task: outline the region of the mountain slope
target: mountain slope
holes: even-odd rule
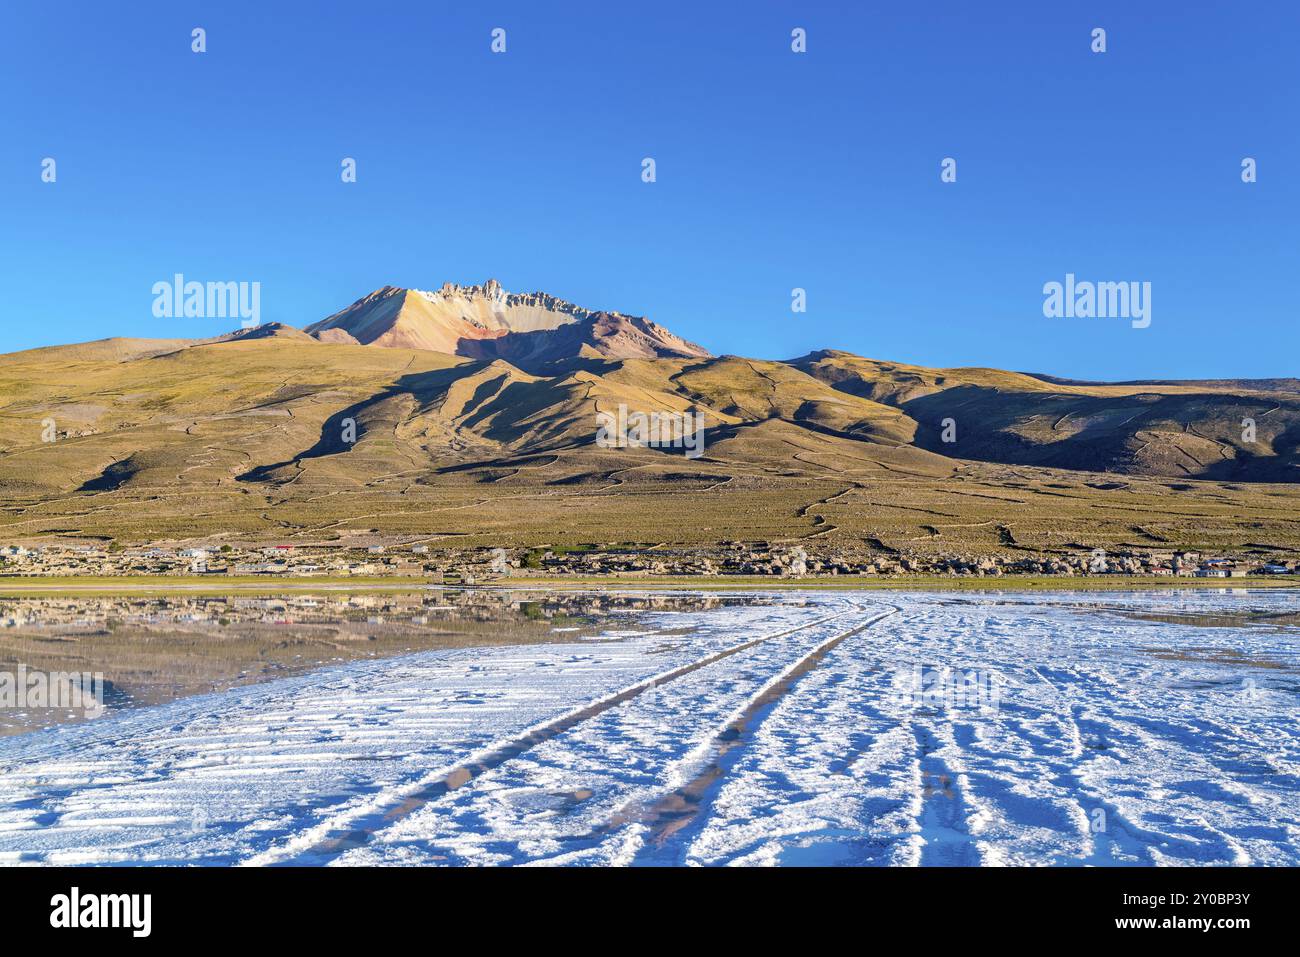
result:
[[[790,361],[792,365],[848,394],[865,396],[896,407],[919,424],[913,440],[920,448],[981,461],[1134,474],[1267,482],[1300,482],[1300,395],[1271,387],[1280,380],[1113,384],[1079,383],[990,369],[930,369],[865,359],[846,353],[825,351]],[[946,422],[952,423],[956,441],[943,441]]]
[[[1188,543],[1261,547],[1300,542],[1300,397],[1268,380],[1250,382],[1095,384],[989,369],[933,369],[827,351],[784,362],[690,354],[671,333],[616,314],[592,313],[545,296],[507,298],[505,317],[492,312],[504,295],[491,286],[447,291],[440,303],[407,290],[382,290],[309,333],[273,324],[204,340],[110,340],[0,355],[0,527],[7,536],[185,537],[199,534],[321,536],[373,529],[438,537],[537,540],[854,539],[895,549]],[[706,430],[702,456],[688,458],[679,447],[604,448],[596,444],[597,415],[623,406],[627,412],[698,414]],[[492,353],[518,351],[522,366]],[[1253,419],[1255,442],[1242,434]]]

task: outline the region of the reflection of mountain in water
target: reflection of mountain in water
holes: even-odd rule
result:
[[[753,596],[568,594],[464,590],[406,594],[261,597],[174,597],[31,598],[0,601],[0,670],[101,673],[107,711],[148,705],[305,672],[359,658],[382,657],[432,649],[589,640],[605,632],[607,615],[619,615],[619,628],[635,627],[636,615],[661,612],[692,611],[766,601]],[[0,721],[0,736],[79,719],[81,715],[32,711]]]

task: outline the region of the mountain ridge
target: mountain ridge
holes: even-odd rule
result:
[[[12,534],[185,536],[199,529],[299,536],[363,525],[455,537],[470,534],[594,539],[852,537],[898,549],[966,544],[982,548],[1184,543],[1300,545],[1300,397],[1265,380],[1130,384],[1057,382],[1043,376],[988,368],[931,368],[822,349],[785,361],[689,353],[667,329],[653,324],[651,344],[631,336],[622,314],[585,310],[536,293],[514,299],[487,283],[477,287],[448,287],[416,301],[443,308],[436,328],[457,335],[419,338],[444,350],[407,346],[398,335],[377,346],[414,294],[394,286],[374,291],[344,323],[296,328],[273,323],[204,339],[108,340],[0,355],[0,525]],[[698,415],[706,438],[698,459],[671,448],[605,448],[597,443],[597,422],[622,406],[634,412]],[[361,342],[321,334],[342,325],[372,340]],[[471,349],[449,316],[477,331]],[[489,346],[506,340],[513,362]]]
[[[709,357],[709,352],[647,319],[609,310],[591,310],[543,292],[508,294],[494,278],[481,285],[462,286],[448,282],[434,292],[386,285],[330,316],[306,327],[304,333],[324,341],[390,347],[418,348],[481,359],[503,358],[531,372],[553,362],[582,358],[628,358]]]

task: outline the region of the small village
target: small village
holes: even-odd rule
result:
[[[1204,554],[1188,551],[1078,549],[1058,554],[908,554],[869,547],[829,547],[817,552],[801,545],[761,542],[725,542],[709,548],[644,548],[605,546],[513,548],[449,548],[434,550],[426,543],[365,542],[345,544],[106,547],[88,544],[9,545],[0,548],[0,577],[63,577],[200,576],[214,578],[312,578],[407,579],[429,584],[475,585],[507,578],[542,578],[558,576],[673,577],[764,576],[782,578],[864,577],[1137,576],[1211,578],[1300,575],[1300,559],[1293,555]]]

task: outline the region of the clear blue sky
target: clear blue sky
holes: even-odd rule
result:
[[[0,350],[113,336],[202,336],[228,330],[230,321],[154,318],[151,285],[180,271],[189,279],[261,282],[263,320],[306,325],[385,283],[425,288],[497,277],[509,291],[545,290],[587,306],[647,315],[716,352],[785,359],[823,346],[929,365],[989,365],[1092,378],[1294,375],[1300,373],[1300,4],[1179,2],[671,3],[246,2],[6,0],[0,13],[0,273],[4,281]],[[1082,279],[1152,282],[1152,326],[1136,331],[1124,320],[1044,319],[1042,285],[1070,272]],[[359,183],[340,183],[342,157],[357,158]],[[790,313],[790,289],[807,289],[808,313]],[[507,54],[489,52],[491,28],[507,29]],[[1240,161],[1257,158],[1259,183],[1241,183]],[[957,158],[958,182],[940,183],[940,160]],[[790,52],[790,30],[807,28],[808,53]],[[207,29],[208,52],[190,52],[192,27]],[[1107,53],[1089,51],[1094,26],[1107,29]],[[57,159],[57,183],[39,181],[44,156]],[[658,182],[641,182],[642,157],[657,159]]]

